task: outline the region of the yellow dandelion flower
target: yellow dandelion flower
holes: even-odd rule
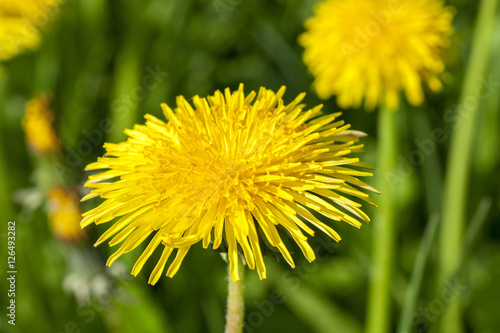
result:
[[[304,61],[315,78],[314,87],[320,97],[325,99],[336,94],[341,107],[360,107],[364,99],[366,109],[372,109],[382,102],[390,109],[397,109],[399,102],[399,91],[404,90],[409,102],[414,105],[422,104],[424,97],[422,87],[424,82],[433,91],[438,92],[442,86],[436,75],[444,71],[445,66],[441,58],[441,51],[450,44],[449,38],[453,30],[452,23],[453,14],[450,8],[444,7],[441,0],[325,0],[316,5],[315,16],[305,21],[306,32],[299,37],[300,44],[305,48]]]
[[[361,225],[358,219],[370,221],[353,197],[373,203],[369,196],[355,187],[375,191],[357,177],[372,175],[350,167],[370,167],[348,154],[361,152],[362,145],[355,143],[363,133],[349,130],[350,126],[337,119],[340,113],[321,115],[321,105],[304,112],[300,103],[305,94],[301,94],[287,106],[283,103],[284,86],[276,93],[261,87],[258,95],[252,91],[246,97],[241,84],[237,91],[217,91],[207,98],[193,97],[191,105],[182,95],[177,98],[177,108],[173,110],[165,104],[161,105],[168,124],[148,114],[146,125],[135,125],[134,129],[124,131],[129,137],[127,141],[117,144],[105,143],[106,156],[87,166],[87,170],[109,169],[90,177],[85,186],[95,188],[81,200],[99,197],[106,199],[101,205],[83,214],[82,226],[105,223],[121,216],[96,242],[96,246],[111,238],[109,246],[124,242],[108,261],[109,266],[123,254],[131,251],[154,233],[153,237],[133,268],[132,274],[137,275],[153,252],[161,243],[165,248],[148,281],[152,284],[157,282],[171,253],[177,248],[176,256],[166,274],[171,278],[178,270],[190,247],[200,241],[204,248],[216,249],[223,244],[227,249],[232,280],[238,281],[238,252],[242,253],[248,266],[252,269],[256,267],[261,279],[267,277],[259,239],[265,238],[272,247],[277,248],[293,268],[294,262],[278,231],[288,232],[310,262],[315,259],[315,254],[307,242],[306,234],[313,236],[315,227],[337,241],[341,238],[330,226],[320,221],[313,211],[335,221],[344,221],[357,227]],[[116,177],[120,180],[105,182]]]
[[[14,56],[25,49],[32,49],[38,46],[40,42],[40,35],[37,27],[46,23],[52,14],[53,9],[59,4],[60,0],[1,0],[0,5],[0,60],[6,60]]]
[[[32,49],[37,47],[40,40],[38,31],[31,29],[26,29],[26,25],[21,18],[1,17],[0,19],[2,23],[0,26],[0,60],[6,60],[14,56],[22,50],[25,49]]]
[[[60,186],[56,186],[50,190],[47,196],[47,200],[49,212],[49,220],[53,233],[60,239],[67,242],[76,242],[86,237],[85,232],[81,229],[79,224],[81,220],[81,211],[79,205],[79,197],[77,193],[71,189]]]
[[[31,99],[26,106],[26,112],[23,121],[23,126],[25,133],[27,142],[31,149],[36,153],[46,153],[56,151],[59,149],[59,140],[53,128],[52,124],[54,119],[54,115],[49,106],[49,99],[44,96],[43,97]]]

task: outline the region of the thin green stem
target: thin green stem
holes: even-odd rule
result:
[[[385,108],[380,108],[378,116],[378,161],[377,165],[378,185],[381,195],[378,201],[379,206],[374,217],[372,246],[373,254],[368,308],[367,333],[389,332],[390,316],[391,280],[394,255],[396,207],[395,185],[391,180],[396,165],[397,145],[397,112],[393,112]]]
[[[110,142],[118,142],[123,141],[126,137],[123,131],[127,128],[131,128],[137,120],[139,111],[139,104],[140,100],[133,94],[136,89],[141,87],[140,74],[140,57],[133,39],[128,42],[120,54],[116,62],[117,69],[115,75],[114,99],[112,103],[111,120],[112,126],[107,139]]]
[[[418,301],[418,297],[424,274],[425,268],[438,226],[439,218],[437,214],[434,214],[428,223],[422,240],[420,245],[414,265],[410,282],[406,292],[405,299],[402,309],[397,331],[399,333],[410,332],[414,312]]]
[[[420,108],[411,112],[411,121],[413,125],[415,139],[419,141],[421,145],[425,145],[426,147],[424,151],[427,156],[425,162],[422,166],[422,171],[424,182],[424,187],[425,191],[424,195],[427,206],[428,215],[439,214],[441,217],[442,209],[441,201],[443,196],[443,184],[442,167],[439,156],[438,149],[438,144],[431,138],[435,138],[431,125],[428,118],[425,113],[423,108]]]
[[[228,264],[228,294],[227,303],[226,324],[225,333],[239,333],[243,332],[244,314],[244,268],[241,262],[239,262],[239,274],[240,280],[236,281],[236,282],[232,280],[230,272],[230,267]]]
[[[485,91],[491,93],[492,86],[487,86],[488,78],[484,76],[489,61],[491,40],[495,20],[498,0],[482,0],[480,6],[475,31],[473,38],[471,53],[462,89],[457,116],[448,159],[443,202],[443,219],[440,231],[440,266],[438,283],[441,287],[457,270],[461,256],[463,233],[466,217],[467,191],[468,187],[471,151],[478,114],[479,101],[485,97]],[[449,305],[443,316],[440,332],[450,332],[459,333],[463,330],[460,317],[459,302],[455,302]]]
[[[127,30],[125,31],[126,41],[123,45],[115,61],[116,64],[114,77],[113,98],[111,102],[111,109],[110,116],[112,126],[106,139],[109,142],[121,142],[127,138],[123,131],[128,128],[132,128],[134,124],[138,121],[140,106],[150,91],[145,84],[142,76],[148,73],[143,73],[142,62],[143,50],[136,45],[141,45],[143,38],[143,27],[141,26],[140,15],[128,15],[128,13],[138,13],[142,11],[143,3],[137,1],[129,0],[122,2],[124,8],[121,19],[127,22]]]

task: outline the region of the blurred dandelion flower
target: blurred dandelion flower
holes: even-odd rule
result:
[[[114,236],[109,243],[111,247],[124,241],[120,248],[107,260],[109,266],[123,254],[133,250],[153,233],[153,238],[133,267],[132,274],[137,275],[153,252],[161,243],[165,248],[149,279],[149,283],[156,284],[172,251],[177,248],[177,253],[166,275],[171,277],[177,272],[190,247],[200,241],[204,248],[216,249],[223,244],[227,247],[231,278],[238,281],[238,254],[240,250],[251,270],[256,267],[261,279],[267,277],[260,244],[267,244],[278,249],[293,268],[294,262],[278,231],[283,229],[293,238],[309,261],[315,260],[315,255],[304,233],[314,236],[312,225],[337,241],[341,238],[332,228],[319,220],[314,212],[337,221],[344,221],[358,228],[361,224],[358,220],[370,221],[353,197],[374,204],[367,194],[355,188],[377,191],[355,177],[372,175],[351,167],[370,168],[357,158],[346,156],[361,151],[362,145],[354,144],[364,133],[347,130],[351,127],[336,119],[340,114],[321,115],[321,105],[305,112],[301,103],[305,94],[301,94],[287,106],[283,103],[284,86],[276,93],[261,87],[258,95],[252,91],[246,97],[241,84],[237,91],[217,91],[207,98],[192,97],[194,107],[181,96],[177,97],[177,108],[173,110],[165,104],[161,105],[168,124],[148,114],[146,123],[125,131],[130,139],[118,144],[105,143],[106,156],[87,166],[87,170],[110,169],[90,177],[85,186],[95,188],[81,200],[99,197],[106,199],[101,205],[83,214],[82,226],[105,223],[121,216],[96,242],[96,246]],[[104,182],[116,177],[120,180]]]
[[[81,211],[79,207],[79,195],[73,190],[59,186],[54,186],[49,192],[47,196],[47,200],[49,212],[49,219],[52,230],[56,237],[64,241],[74,243],[86,237],[85,232],[81,229],[79,224],[81,220]]]
[[[46,23],[55,7],[61,2],[57,0],[1,0],[0,5],[0,60],[6,60],[14,56],[25,49],[31,49],[37,47],[40,42],[40,34],[37,27]]]
[[[54,115],[49,106],[49,99],[43,95],[43,97],[31,99],[26,106],[25,116],[23,120],[23,127],[25,132],[26,140],[30,148],[36,153],[46,153],[56,151],[59,149],[59,140],[53,128],[52,124],[54,119]]]
[[[325,99],[336,94],[341,107],[360,107],[364,98],[365,108],[371,109],[383,102],[391,111],[398,107],[400,90],[404,90],[408,101],[414,105],[422,104],[424,97],[422,86],[424,81],[432,91],[439,91],[442,87],[437,75],[444,71],[445,66],[441,58],[441,51],[450,44],[449,38],[453,30],[452,25],[453,14],[450,8],[444,7],[443,2],[438,0],[325,0],[316,5],[315,16],[305,21],[306,32],[299,37],[300,44],[305,48],[304,61],[315,78],[314,87],[320,97]]]

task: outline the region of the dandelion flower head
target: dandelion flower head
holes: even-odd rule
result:
[[[452,10],[444,6],[441,0],[324,0],[316,6],[315,15],[305,22],[306,32],[299,37],[299,41],[305,49],[304,61],[315,78],[314,87],[320,97],[325,99],[336,94],[339,105],[343,107],[360,107],[364,101],[365,108],[372,109],[383,102],[389,109],[397,109],[399,102],[399,91],[404,90],[408,101],[415,106],[420,104],[424,101],[423,83],[436,93],[443,87],[437,75],[444,71],[445,65],[441,57],[441,51],[450,44],[449,38],[452,32]]]
[[[25,132],[26,140],[30,148],[36,153],[46,153],[56,151],[59,149],[59,140],[54,130],[53,125],[54,115],[49,105],[49,99],[45,96],[32,99],[26,104],[25,116],[23,120],[23,127]]]
[[[40,42],[40,34],[37,27],[46,23],[51,16],[55,7],[59,4],[60,0],[1,0],[0,5],[0,60],[6,60],[13,57],[24,49],[31,49],[37,47]]]
[[[175,110],[162,103],[167,123],[151,115],[146,115],[146,123],[125,131],[129,138],[126,142],[105,145],[106,155],[87,166],[87,170],[104,169],[100,173],[90,176],[86,186],[95,188],[81,200],[99,197],[107,199],[97,207],[84,213],[81,225],[108,223],[119,217],[99,239],[96,245],[108,240],[110,247],[122,243],[108,261],[109,266],[123,254],[131,251],[151,236],[151,240],[133,267],[132,274],[137,275],[158,245],[163,245],[163,252],[149,279],[149,283],[156,284],[170,255],[176,249],[176,255],[167,272],[171,278],[178,270],[190,247],[199,242],[206,248],[218,249],[222,243],[227,250],[232,280],[238,280],[238,255],[243,255],[249,268],[256,269],[261,278],[267,278],[262,248],[264,241],[281,253],[290,265],[294,267],[294,261],[282,238],[286,234],[293,238],[309,261],[316,259],[306,237],[314,235],[314,229],[318,229],[338,241],[340,237],[331,227],[318,219],[318,214],[335,221],[344,221],[357,227],[361,225],[360,220],[369,221],[356,198],[374,204],[364,190],[376,191],[356,177],[372,175],[357,169],[371,167],[348,154],[361,152],[363,146],[356,143],[363,133],[349,130],[350,126],[337,119],[341,113],[322,115],[320,105],[304,112],[303,93],[287,105],[283,102],[284,86],[276,93],[264,88],[246,95],[241,84],[237,91],[217,91],[207,98],[193,97],[191,103],[179,95]]]
[[[55,186],[48,192],[47,199],[49,214],[49,219],[52,230],[56,237],[67,242],[77,242],[86,237],[86,233],[80,228],[81,214],[79,198],[78,193],[71,189],[60,186]]]

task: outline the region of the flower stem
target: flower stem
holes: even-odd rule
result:
[[[448,159],[443,202],[443,219],[440,231],[440,267],[438,281],[440,287],[453,276],[458,267],[462,252],[463,231],[466,217],[466,200],[471,153],[478,113],[479,100],[484,97],[484,91],[490,91],[495,86],[482,86],[484,82],[488,82],[488,78],[483,77],[489,61],[491,40],[495,20],[498,0],[485,0],[480,2],[476,26],[471,49],[471,53],[460,98],[457,119],[462,120],[456,122]],[[440,332],[462,332],[459,303],[456,301],[449,305],[444,315]]]
[[[423,279],[424,279],[425,267],[428,261],[430,251],[434,242],[435,235],[439,225],[439,218],[437,213],[434,213],[428,222],[418,250],[416,258],[414,263],[411,277],[404,300],[398,325],[397,332],[400,333],[411,332],[412,321],[414,320],[414,314],[418,302],[419,294]]]
[[[244,314],[244,268],[241,262],[239,262],[239,272],[240,280],[235,282],[232,280],[230,272],[230,267],[228,264],[228,294],[227,303],[226,324],[225,333],[239,333],[243,332]]]
[[[396,204],[396,199],[394,185],[391,181],[390,175],[394,170],[396,165],[397,145],[397,113],[384,107],[379,110],[378,119],[378,155],[377,172],[379,176],[378,181],[378,190],[382,192],[378,201],[379,206],[374,217],[372,246],[373,252],[369,299],[368,307],[367,332],[372,333],[388,332],[390,321],[390,290],[394,255]]]

